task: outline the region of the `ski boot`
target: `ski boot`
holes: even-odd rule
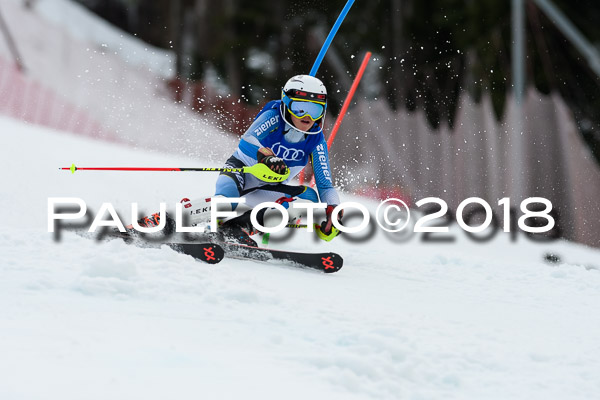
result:
[[[239,216],[225,222],[218,227],[218,237],[224,242],[230,242],[251,247],[258,247],[257,243],[250,236],[248,232],[252,232],[253,228],[250,219],[250,215],[251,211],[247,211],[247,212]]]
[[[160,218],[160,213],[155,213],[151,215],[141,218],[137,221],[139,226],[145,228],[151,228],[159,226],[161,221]],[[161,231],[165,236],[169,235],[175,231],[175,221],[169,214],[165,212],[165,226]],[[132,225],[127,227],[127,228],[135,231]]]
[[[165,225],[161,231],[154,233],[143,233],[137,230],[131,225],[126,226],[126,232],[119,233],[119,236],[128,244],[135,242],[140,245],[144,242],[159,242],[164,240],[164,238],[169,236],[175,232],[175,220],[165,212]],[[160,213],[155,213],[151,215],[143,217],[137,220],[138,225],[143,228],[149,228],[158,227],[161,221]]]

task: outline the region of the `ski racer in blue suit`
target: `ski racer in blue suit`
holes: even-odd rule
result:
[[[323,121],[325,116],[327,101],[327,93],[324,85],[319,79],[306,75],[297,75],[288,80],[282,91],[282,99],[268,102],[258,114],[250,127],[242,137],[238,147],[225,164],[225,168],[238,168],[263,163],[276,173],[283,173],[288,167],[290,171],[289,177],[281,183],[270,183],[262,181],[250,174],[241,172],[222,172],[217,180],[215,195],[230,198],[246,197],[247,204],[251,207],[266,201],[275,201],[288,207],[290,202],[298,200],[327,203],[326,220],[321,224],[319,237],[329,241],[340,232],[333,227],[331,217],[334,207],[341,202],[333,183],[326,141],[323,134]],[[295,186],[287,184],[307,165],[309,158],[312,162],[318,195],[312,188],[305,186]],[[248,212],[241,216],[228,221],[222,226],[226,230],[233,231],[234,235],[252,245],[251,238],[241,238],[244,231],[251,230]],[[264,212],[258,214],[258,221],[264,218]],[[342,213],[337,217],[341,220]]]

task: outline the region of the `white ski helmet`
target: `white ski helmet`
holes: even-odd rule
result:
[[[309,131],[304,133],[309,134],[319,134],[322,130],[327,104],[327,92],[325,86],[318,78],[308,75],[298,75],[289,79],[284,86],[282,90],[282,113],[284,121],[296,129],[292,122],[288,118],[288,114],[297,118],[308,116],[320,128],[316,131]]]

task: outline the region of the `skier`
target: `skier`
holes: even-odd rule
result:
[[[289,168],[289,177],[281,183],[268,183],[260,180],[253,175],[241,172],[221,172],[216,184],[215,197],[237,198],[242,196],[246,198],[246,204],[251,207],[263,202],[272,201],[282,204],[289,211],[291,221],[298,216],[290,206],[291,202],[297,201],[322,202],[327,204],[326,219],[317,230],[318,236],[328,242],[340,233],[332,224],[332,210],[341,202],[333,183],[326,141],[323,134],[323,127],[327,103],[327,92],[323,83],[317,78],[307,75],[297,75],[288,80],[282,90],[281,100],[269,101],[258,114],[252,124],[242,137],[238,147],[231,157],[226,161],[225,168],[239,168],[262,163],[275,173],[282,174]],[[226,236],[233,236],[239,241],[253,245],[253,241],[246,232],[253,231],[250,221],[250,210],[240,216],[227,221],[220,228]],[[288,185],[289,181],[299,173],[307,164],[311,158],[318,194],[311,187]],[[264,208],[257,216],[258,222],[263,225],[269,210]],[[341,223],[342,212],[337,216]],[[237,204],[232,204],[231,209],[235,209]]]
[[[221,172],[217,180],[214,198],[246,198],[246,206],[253,207],[264,202],[277,202],[287,208],[292,222],[299,216],[298,210],[289,206],[293,201],[327,203],[325,221],[317,227],[317,235],[328,242],[340,233],[332,223],[332,210],[341,202],[333,184],[326,141],[323,134],[323,126],[327,104],[327,92],[323,83],[317,78],[307,75],[297,75],[288,80],[282,90],[281,100],[269,101],[258,114],[252,124],[241,138],[239,146],[225,164],[224,168],[240,168],[262,163],[275,173],[283,175],[289,171],[289,176],[280,183],[263,182],[251,174],[240,172]],[[250,220],[251,209],[239,216],[226,221],[217,229],[224,238],[255,247],[256,243],[248,233],[255,231]],[[206,223],[210,218],[210,199],[190,200],[186,198],[181,201],[192,226]],[[310,187],[289,185],[289,181],[307,165],[311,158],[318,193]],[[156,213],[137,222],[147,227],[159,225],[160,216]],[[272,209],[263,209],[257,215],[257,221],[264,226]],[[168,215],[166,232],[173,229],[175,223]],[[228,203],[230,208],[218,211],[231,211],[237,209],[237,204]],[[340,222],[343,215],[341,211],[337,216]]]

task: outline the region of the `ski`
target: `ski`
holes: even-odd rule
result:
[[[145,240],[135,234],[132,235],[131,232],[122,232],[114,231],[107,231],[100,235],[91,235],[87,233],[77,233],[81,236],[92,239],[102,241],[114,239],[122,239],[124,243],[138,247],[147,248],[158,248],[163,245],[167,245],[172,249],[180,253],[192,256],[196,260],[205,262],[211,264],[218,264],[224,257],[224,249],[218,244],[212,242],[210,238],[204,238],[195,242],[180,242],[166,241],[160,238],[155,238],[151,240]]]
[[[157,247],[164,244],[180,253],[192,256],[194,259],[211,264],[219,263],[224,257],[265,262],[276,262],[298,267],[314,269],[327,273],[339,272],[343,265],[343,259],[339,254],[331,252],[317,253],[311,253],[269,249],[221,241],[209,234],[195,237],[195,241],[166,241],[147,242],[141,241],[137,238],[128,234],[113,232],[109,236],[122,238],[127,243],[143,247]]]
[[[223,249],[220,245],[213,243],[165,243],[172,249],[180,253],[192,256],[195,259],[211,264],[218,264],[223,258],[225,253]]]
[[[262,261],[262,262],[277,261],[282,262],[287,265],[313,269],[329,273],[333,273],[339,271],[343,265],[343,258],[338,254],[332,252],[318,253],[293,252],[291,251],[267,249],[231,243],[222,243],[221,245],[225,250],[227,257],[249,260]]]

